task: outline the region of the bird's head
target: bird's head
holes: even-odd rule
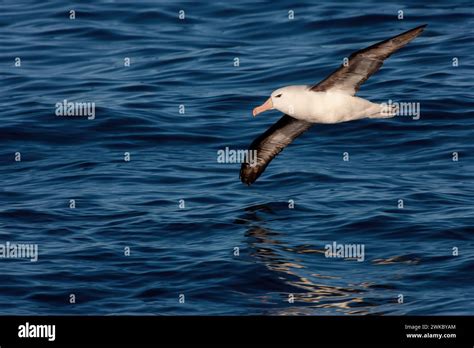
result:
[[[307,90],[307,86],[288,86],[276,90],[272,92],[270,96],[265,103],[253,109],[253,115],[254,117],[263,112],[269,110],[275,109],[287,114],[292,115],[294,111],[294,107],[298,101],[301,97],[303,91]]]

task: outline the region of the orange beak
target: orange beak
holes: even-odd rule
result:
[[[273,103],[271,97],[263,104],[253,109],[253,116],[255,117],[259,114],[265,111],[273,109]]]

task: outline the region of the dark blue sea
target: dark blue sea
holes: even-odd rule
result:
[[[412,1],[282,2],[58,1],[8,1],[0,1],[0,175],[0,244],[30,243],[38,246],[38,259],[0,257],[0,314],[52,315],[366,315],[474,315],[474,192],[473,1]],[[395,101],[420,103],[420,117],[363,120],[331,125],[315,125],[278,155],[255,184],[248,186],[239,182],[240,163],[218,163],[218,150],[243,149],[281,117],[275,110],[252,118],[252,109],[265,101],[273,90],[286,85],[314,84],[328,76],[350,53],[422,24],[428,24],[423,34],[391,57],[362,87],[357,95],[375,102]],[[95,118],[58,116],[55,104],[65,101],[95,103]],[[335,244],[364,246],[364,260],[326,257],[326,246]]]

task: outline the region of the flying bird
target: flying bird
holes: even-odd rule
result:
[[[355,96],[361,85],[383,65],[384,60],[422,33],[427,24],[425,24],[351,54],[346,62],[324,80],[315,85],[288,86],[275,90],[264,104],[253,109],[253,117],[265,111],[275,109],[285,114],[280,119],[250,144],[249,151],[256,151],[257,160],[250,163],[243,163],[240,172],[241,181],[248,185],[253,184],[264,171],[273,158],[295,139],[316,123],[332,124],[365,118],[386,118],[395,116],[398,110],[385,104],[377,104]]]

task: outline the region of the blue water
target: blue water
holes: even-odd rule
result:
[[[2,1],[0,8],[0,74],[1,138],[0,243],[28,242],[38,244],[39,260],[0,259],[0,314],[292,315],[389,314],[474,314],[474,118],[472,45],[474,21],[471,1],[386,3],[372,1],[315,3],[223,2],[213,4],[190,2],[88,1],[69,3],[58,1]],[[239,181],[240,163],[217,163],[218,149],[244,149],[281,116],[274,110],[253,119],[250,110],[264,101],[275,88],[288,85],[317,83],[338,66],[349,53],[424,23],[429,25],[421,36],[386,61],[381,70],[362,86],[359,95],[376,102],[397,101],[421,103],[421,119],[406,117],[314,126],[281,153],[252,187]],[[55,116],[55,104],[64,100],[96,103],[95,119]],[[325,244],[364,244],[364,262],[325,257]],[[69,19],[69,10],[76,9],[76,20]],[[124,67],[124,57],[131,58],[131,66]],[[185,20],[178,19],[179,10],[185,10]],[[293,20],[287,19],[290,9],[296,14]],[[15,67],[15,57],[21,58],[21,67]],[[71,198],[76,201],[76,209],[69,208]],[[406,19],[396,19],[401,8]],[[124,161],[124,152],[130,153],[130,162]],[[21,161],[15,161],[15,152],[21,153]],[[349,153],[349,161],[343,161],[343,152]],[[459,66],[453,67],[453,58],[458,57]],[[458,152],[459,160],[453,162],[453,152]],[[76,303],[70,304],[70,295],[75,294]],[[294,303],[288,303],[289,294],[294,294]]]

